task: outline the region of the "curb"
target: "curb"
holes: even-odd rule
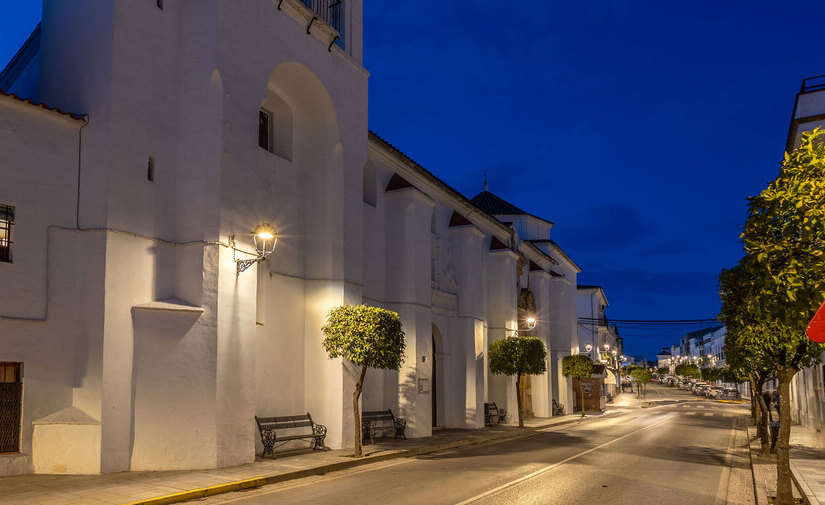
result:
[[[321,475],[394,459],[407,458],[455,448],[464,447],[494,441],[518,438],[531,435],[540,430],[582,422],[581,416],[574,419],[528,428],[521,430],[480,436],[475,438],[466,439],[427,446],[374,456],[367,456],[357,460],[344,461],[296,471],[252,478],[195,489],[122,504],[123,505],[164,505],[231,492],[254,488],[312,476]]]
[[[766,489],[762,486],[757,486],[757,482],[756,471],[754,467],[754,450],[758,451],[761,450],[761,446],[756,435],[756,429],[751,424],[747,424],[748,444],[752,475],[754,484],[754,495],[757,505],[762,505],[770,503],[768,498]],[[798,476],[799,471],[795,465],[792,458],[790,462],[792,481],[796,490],[803,500],[806,505],[819,505],[817,498],[805,481]],[[771,465],[775,469],[775,463]]]

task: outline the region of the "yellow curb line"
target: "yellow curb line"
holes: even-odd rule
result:
[[[121,505],[164,505],[236,491],[260,487],[281,482],[353,468],[372,463],[409,457],[496,440],[524,436],[532,434],[539,430],[579,422],[583,418],[578,418],[535,427],[527,427],[523,430],[486,435],[474,438],[439,444],[374,456],[368,456],[360,459],[336,463],[263,477],[259,477],[205,487],[142,500],[128,502]]]

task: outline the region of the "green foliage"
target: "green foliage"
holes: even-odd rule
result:
[[[640,367],[638,367],[632,371],[630,375],[636,383],[644,384],[648,383],[652,381],[652,374],[650,371]]]
[[[721,368],[708,367],[710,368],[701,368],[701,378],[706,381],[715,382],[721,380]]]
[[[781,400],[780,427],[777,445],[777,503],[785,505],[793,502],[789,461],[790,415],[790,381],[798,370],[816,363],[825,346],[813,342],[805,336],[805,327],[825,298],[825,131],[818,129],[803,134],[800,147],[786,154],[778,176],[758,196],[749,198],[749,212],[741,238],[745,249],[745,256],[734,269],[723,271],[720,277],[720,294],[723,304],[720,317],[728,326],[729,337],[726,341],[726,349],[733,353],[732,367],[748,373],[755,388],[760,388],[768,367],[777,375]]]
[[[488,358],[491,373],[507,375],[535,375],[544,373],[546,369],[546,349],[542,341],[535,337],[507,337],[490,344]]]
[[[683,363],[675,367],[675,374],[683,377],[687,377],[697,379],[701,378],[701,373],[697,365],[693,364]]]
[[[748,304],[758,308],[757,312],[769,315],[769,319],[777,321],[794,330],[803,330],[825,297],[825,131],[818,129],[803,134],[800,147],[786,155],[778,176],[758,196],[749,198],[749,213],[742,238],[747,255],[755,259],[757,276],[756,295]],[[787,342],[787,354],[796,354],[796,342]]]
[[[670,371],[669,367],[661,367],[657,368],[657,373],[660,375],[665,375],[669,373]]]
[[[404,334],[398,313],[376,307],[344,305],[332,309],[328,312],[326,323],[322,328],[325,338],[322,344],[330,358],[342,357],[356,365],[380,369],[399,370],[404,358],[405,343]]]
[[[721,274],[720,281],[723,307],[720,315],[735,336],[730,347],[760,364],[769,364],[776,371],[794,371],[814,364],[825,347],[808,340],[803,331],[825,297],[825,142],[825,131],[817,129],[803,134],[800,147],[786,155],[778,176],[758,196],[749,198],[749,212],[742,238],[746,254],[737,267]]]
[[[633,371],[638,369],[642,369],[643,368],[635,365],[629,365],[623,369],[623,373],[627,374],[628,375],[632,374]]]
[[[744,383],[748,381],[747,375],[742,373],[743,372],[739,369],[727,366],[720,368],[720,380],[725,383],[736,384]]]
[[[573,355],[564,356],[562,365],[563,365],[562,371],[564,376],[580,379],[585,379],[590,377],[593,372],[594,364],[591,358],[584,354],[579,354]]]

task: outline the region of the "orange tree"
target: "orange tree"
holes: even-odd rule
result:
[[[367,368],[399,370],[404,359],[405,337],[398,313],[376,307],[344,305],[332,308],[327,315],[326,323],[322,328],[325,337],[322,343],[330,358],[342,357],[361,369],[360,374],[356,382],[352,399],[354,422],[354,454],[356,458],[362,456],[360,411],[359,401]]]
[[[564,376],[579,379],[579,388],[581,396],[581,400],[580,404],[582,417],[585,417],[584,406],[584,396],[582,383],[581,380],[589,378],[593,374],[594,364],[589,356],[582,354],[564,356],[562,364],[562,371]]]
[[[785,156],[778,176],[759,195],[749,198],[749,210],[742,239],[749,267],[746,271],[750,287],[750,296],[745,298],[745,309],[759,324],[742,332],[739,338],[745,349],[761,351],[771,363],[779,383],[780,405],[780,426],[777,444],[777,505],[789,505],[793,503],[791,474],[789,462],[790,414],[790,382],[798,371],[817,362],[825,347],[806,339],[805,327],[825,297],[825,131],[817,129],[803,134],[800,147]]]
[[[522,375],[537,375],[546,372],[546,347],[540,339],[535,337],[507,337],[490,344],[488,355],[490,370],[493,374],[516,375],[516,390],[519,427],[523,427],[523,412],[522,399],[519,393]]]

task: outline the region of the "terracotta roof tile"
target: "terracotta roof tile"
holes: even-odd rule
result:
[[[21,102],[69,117],[76,120],[85,121],[87,120],[87,116],[79,114],[67,112],[55,107],[51,107],[45,104],[32,101],[32,100],[22,98],[15,94],[10,94],[0,91],[0,96],[4,96],[12,99]]]

